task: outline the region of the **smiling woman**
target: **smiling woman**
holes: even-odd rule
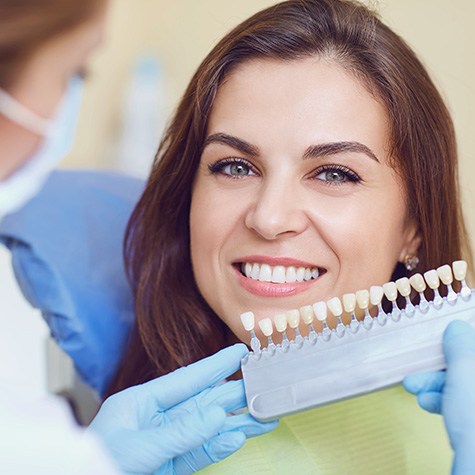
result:
[[[126,254],[136,296],[137,330],[111,392],[193,362],[237,339],[247,340],[238,315],[251,309],[259,319],[410,274],[418,257],[420,271],[470,255],[458,199],[456,147],[451,117],[427,73],[410,48],[366,8],[354,2],[335,0],[290,0],[261,11],[231,31],[204,60],[189,85],[159,149],[149,182],[129,224]],[[253,453],[265,462],[261,473],[335,473],[445,473],[449,468],[449,453],[442,427],[420,414],[414,404],[399,388],[287,418],[275,433],[248,443],[248,449],[217,468],[220,473],[254,473]]]

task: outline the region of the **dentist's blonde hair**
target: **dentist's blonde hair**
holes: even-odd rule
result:
[[[361,4],[343,0],[290,0],[261,11],[239,25],[222,39],[202,63],[189,84],[159,148],[147,186],[134,212],[129,225],[125,250],[127,263],[135,295],[137,323],[129,351],[111,388],[112,392],[163,374],[210,354],[227,344],[233,336],[200,295],[192,274],[189,238],[189,214],[193,183],[207,131],[207,123],[219,85],[241,64],[252,59],[267,58],[290,61],[310,56],[326,57],[354,74],[386,108],[390,121],[392,160],[405,188],[408,216],[417,222],[422,241],[418,254],[420,260],[419,269],[428,269],[470,255],[459,200],[457,177],[457,153],[453,124],[447,108],[425,69],[414,53],[401,38],[380,21],[377,15]],[[397,266],[394,277],[406,272],[403,266]]]

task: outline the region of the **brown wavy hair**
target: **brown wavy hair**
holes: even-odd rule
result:
[[[427,269],[470,255],[459,200],[456,144],[453,124],[447,108],[425,69],[414,53],[402,39],[381,22],[377,15],[361,4],[343,0],[289,0],[261,11],[236,27],[220,41],[201,64],[193,77],[161,142],[147,186],[130,219],[125,242],[125,258],[136,301],[136,325],[129,349],[109,393],[163,374],[206,356],[226,345],[229,330],[201,297],[194,280],[190,258],[189,217],[192,186],[206,136],[208,120],[218,88],[236,66],[252,59],[267,58],[289,61],[310,56],[327,57],[354,74],[386,107],[390,119],[391,161],[406,186],[409,213],[418,223],[422,243],[419,250],[420,268]],[[404,266],[398,265],[393,278],[405,272]]]
[[[47,41],[76,26],[91,18],[100,7],[105,4],[107,0],[0,0],[0,86],[7,89],[18,76],[23,66],[37,49]]]

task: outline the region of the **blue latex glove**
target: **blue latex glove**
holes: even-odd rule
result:
[[[225,349],[210,357],[144,384],[129,388],[108,398],[91,424],[90,429],[100,437],[120,468],[127,474],[190,474],[227,457],[243,446],[247,437],[263,434],[272,430],[277,426],[277,422],[261,423],[248,414],[226,415],[246,406],[243,381],[232,381],[216,385],[239,369],[241,359],[248,351],[245,345],[239,344]]]
[[[410,392],[417,395],[418,402],[420,406],[430,412],[442,414],[454,453],[453,474],[475,474],[475,331],[472,326],[465,322],[459,321],[453,321],[444,332],[443,345],[447,367],[446,371],[421,373],[406,377],[403,383],[405,388]]]

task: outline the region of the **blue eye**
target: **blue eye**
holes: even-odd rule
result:
[[[218,173],[229,176],[233,178],[237,178],[256,175],[251,164],[244,160],[231,158],[218,161],[214,164],[207,166],[212,174],[216,174]]]
[[[347,168],[340,165],[328,165],[319,168],[315,173],[315,178],[328,183],[337,185],[342,184],[348,182],[357,183],[361,181],[361,178],[355,173],[351,170]]]

